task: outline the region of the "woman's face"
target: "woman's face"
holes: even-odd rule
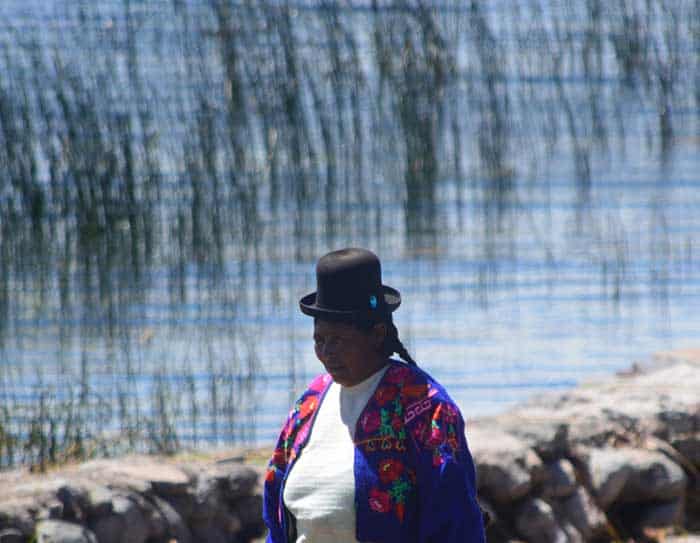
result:
[[[358,384],[378,370],[387,362],[381,351],[387,327],[382,323],[375,325],[370,331],[365,331],[353,325],[316,319],[314,325],[314,337],[315,351],[318,358],[335,381],[343,386],[352,386]]]

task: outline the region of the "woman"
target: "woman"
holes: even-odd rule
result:
[[[300,299],[300,311],[314,318],[315,353],[328,373],[316,378],[294,406],[284,426],[268,468],[265,485],[264,517],[269,530],[268,543],[414,542],[419,543],[484,542],[482,516],[475,497],[475,471],[465,439],[463,417],[442,386],[418,367],[399,340],[391,315],[402,302],[398,291],[382,284],[380,261],[372,252],[361,249],[345,249],[324,255],[317,263],[317,291]],[[389,358],[396,352],[404,362]]]

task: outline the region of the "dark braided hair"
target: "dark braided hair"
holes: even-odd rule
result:
[[[395,353],[404,361],[410,365],[418,365],[409,353],[399,338],[398,330],[395,325],[391,314],[388,313],[378,320],[372,319],[359,319],[354,322],[361,329],[367,332],[373,328],[376,324],[385,324],[387,329],[387,334],[384,341],[383,348],[383,356],[390,357]]]

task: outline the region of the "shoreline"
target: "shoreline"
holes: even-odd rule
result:
[[[684,534],[685,541],[698,541],[691,533],[700,534],[700,356],[700,348],[657,353],[648,364],[636,363],[616,375],[585,382],[567,392],[549,392],[501,414],[467,420],[467,436],[477,469],[479,500],[494,520],[487,530],[489,543],[520,541],[551,543],[563,541],[668,541],[673,534]],[[30,473],[27,467],[0,472],[0,484],[5,490],[0,501],[0,542],[23,542],[52,530],[74,530],[76,541],[116,543],[122,541],[256,541],[264,529],[260,521],[262,477],[273,444],[263,447],[241,447],[208,451],[185,451],[169,457],[134,455],[51,467],[46,473]],[[138,526],[122,536],[109,536],[117,526]],[[63,541],[52,535],[45,541]]]

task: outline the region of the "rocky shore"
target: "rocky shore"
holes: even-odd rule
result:
[[[262,536],[264,531],[261,515],[262,503],[261,468],[244,464],[239,458],[226,461],[190,461],[151,457],[131,456],[112,460],[97,460],[40,475],[17,471],[0,475],[0,543],[16,543],[34,541],[38,543],[186,543],[203,542],[220,543],[235,542],[246,543]]]
[[[546,395],[501,415],[475,421],[468,426],[467,434],[478,471],[478,491],[482,505],[494,519],[488,530],[489,542],[520,540],[533,542],[634,541],[662,541],[671,533],[700,532],[700,350],[657,354],[645,368],[635,365],[627,372],[601,382],[589,383],[562,394]]]
[[[489,542],[521,541],[551,543],[599,541],[668,541],[671,534],[685,534],[685,541],[698,541],[689,533],[700,531],[700,350],[658,354],[652,363],[598,383],[587,383],[567,393],[543,396],[504,414],[468,422],[467,436],[478,470],[478,490],[482,505],[492,518],[488,531]],[[244,458],[194,460],[134,456],[112,460],[99,460],[42,474],[19,471],[0,473],[0,542],[83,543],[249,542],[261,537],[265,531],[261,521],[261,463],[244,462]]]

